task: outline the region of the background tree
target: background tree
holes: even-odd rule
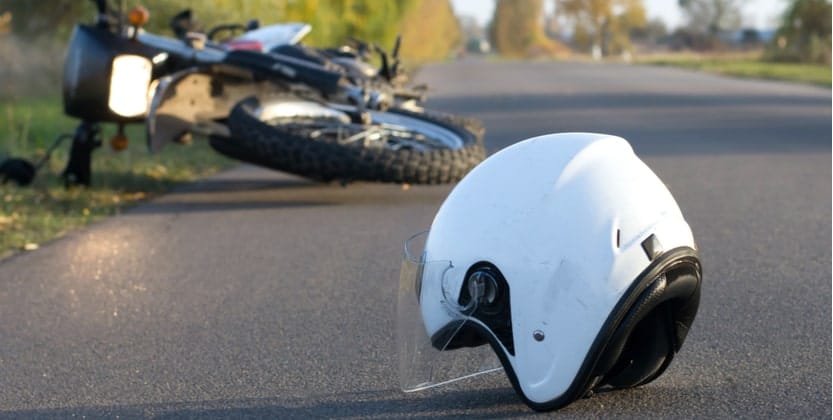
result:
[[[581,50],[588,51],[598,48],[603,55],[620,53],[631,50],[630,33],[634,30],[646,26],[646,14],[642,0],[555,0],[555,11],[557,15],[573,25],[574,44]]]
[[[793,0],[787,8],[775,37],[767,52],[767,58],[776,61],[793,61],[810,62],[831,65],[831,2],[827,0]]]
[[[678,0],[678,3],[685,13],[688,19],[688,27],[696,33],[706,34],[715,39],[719,33],[738,30],[741,24],[741,15],[740,10],[741,0]]]
[[[345,42],[348,37],[360,38],[390,48],[398,34],[404,31],[410,34],[404,38],[402,53],[404,58],[433,59],[445,57],[461,42],[459,31],[449,0],[256,0],[130,0],[125,3],[128,8],[138,4],[145,6],[151,14],[147,30],[172,36],[168,21],[178,12],[187,8],[192,9],[199,24],[205,29],[221,23],[244,23],[253,18],[259,19],[263,25],[280,22],[295,21],[310,23],[314,29],[303,42],[320,46],[333,46]],[[16,36],[28,39],[51,39],[65,43],[74,24],[80,21],[90,22],[95,14],[95,6],[92,1],[74,0],[33,1],[29,0],[0,0],[0,14],[7,11],[13,16],[12,31]],[[109,0],[110,5],[117,5],[119,0]],[[409,48],[416,53],[411,55]]]
[[[398,27],[394,26],[402,36],[402,54],[405,59],[417,62],[447,58],[462,47],[464,42],[462,31],[449,1],[445,0],[413,0],[407,9]],[[393,40],[384,45],[389,49]],[[376,4],[381,2],[374,1],[371,3]]]
[[[0,14],[0,35],[5,34],[11,31],[11,23],[12,15],[10,11],[6,11]]]
[[[71,27],[69,23],[78,19],[86,11],[93,12],[94,6],[91,1],[61,0],[44,1],[0,0],[0,13],[8,12],[13,18],[10,23],[11,31],[18,35],[29,37],[37,35],[45,35],[50,36],[56,34],[56,30],[62,30],[61,35],[66,35]]]
[[[555,56],[566,54],[568,49],[556,41],[547,38],[543,26],[543,0],[497,0],[490,30],[490,36],[492,45],[500,54],[511,57],[526,57],[542,55]]]
[[[139,4],[149,9],[151,16],[146,30],[156,33],[173,35],[168,26],[171,18],[178,12],[188,8],[192,9],[199,25],[205,29],[224,23],[244,23],[255,17],[264,25],[290,21],[308,22],[313,26],[312,32],[304,39],[304,43],[319,46],[338,46],[353,37],[376,43],[390,50],[398,33],[403,33],[402,57],[405,64],[448,57],[462,42],[457,21],[454,17],[449,0],[148,0],[126,0],[127,9]],[[35,94],[54,94],[59,91],[61,72],[67,44],[72,29],[77,22],[91,23],[96,13],[95,4],[88,0],[0,0],[0,33],[11,26],[11,32],[0,35],[0,54],[3,58],[0,67],[0,98],[16,97]],[[109,0],[110,5],[117,5],[120,0]]]
[[[669,35],[668,29],[664,21],[660,19],[652,19],[644,25],[645,26],[632,28],[630,32],[630,36],[631,40],[654,44],[661,42],[666,37]]]

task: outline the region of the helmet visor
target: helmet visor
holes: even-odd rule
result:
[[[499,360],[489,345],[480,345],[486,341],[475,338],[479,321],[467,315],[474,313],[476,306],[475,299],[463,306],[458,300],[462,283],[453,279],[462,277],[451,260],[426,260],[430,257],[424,251],[424,244],[429,232],[423,232],[412,237],[406,242],[400,276],[397,311],[397,344],[399,359],[399,376],[401,389],[406,392],[418,391],[486,373],[503,370]],[[471,296],[477,296],[477,290],[473,290]]]

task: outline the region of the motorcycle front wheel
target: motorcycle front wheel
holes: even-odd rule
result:
[[[297,101],[278,101],[272,111],[254,97],[237,103],[228,116],[229,137],[211,136],[210,145],[220,153],[243,161],[321,181],[363,181],[416,184],[444,184],[458,181],[485,158],[481,130],[467,129],[472,121],[445,114],[430,112],[416,112],[395,108],[384,111],[370,111],[370,121],[363,124],[350,121],[349,117],[336,106],[326,107],[320,104]]]

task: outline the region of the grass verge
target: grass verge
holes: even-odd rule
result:
[[[660,55],[650,55],[641,57],[635,62],[643,64],[680,67],[739,77],[790,81],[810,84],[831,88],[831,67],[823,65],[798,63],[778,63],[762,61],[758,54],[728,55],[666,54]]]
[[[0,186],[0,259],[19,251],[35,249],[42,243],[107,216],[113,215],[138,202],[166,191],[174,184],[190,181],[233,165],[234,161],[225,158],[213,151],[206,142],[196,138],[192,145],[183,146],[173,145],[154,155],[148,153],[145,144],[144,128],[140,125],[127,127],[127,135],[132,140],[127,150],[117,152],[111,149],[107,140],[116,130],[111,123],[102,127],[103,146],[93,153],[93,185],[88,188],[65,189],[59,177],[68,156],[69,142],[65,142],[40,172],[31,186],[22,188],[10,183]],[[76,121],[63,115],[61,100],[54,98],[0,102],[0,161],[8,156],[22,157],[34,161],[43,156],[47,147],[61,133],[74,131]]]

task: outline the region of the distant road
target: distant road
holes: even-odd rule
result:
[[[397,390],[394,326],[395,297],[402,241],[410,234],[426,228],[450,187],[413,187],[406,191],[397,186],[357,184],[346,187],[316,184],[277,173],[243,166],[180,189],[133,210],[0,264],[0,417],[269,417],[273,418],[510,416],[529,414],[503,375],[492,375],[432,391],[405,395]],[[593,131],[623,135],[673,191],[693,229],[702,253],[705,275],[701,310],[682,352],[661,379],[636,390],[603,394],[575,403],[558,413],[569,417],[707,417],[831,417],[831,90],[791,84],[740,80],[669,68],[581,63],[497,62],[470,59],[426,67],[419,77],[433,87],[432,107],[482,119],[487,127],[487,145],[491,153],[526,137],[552,132]]]

